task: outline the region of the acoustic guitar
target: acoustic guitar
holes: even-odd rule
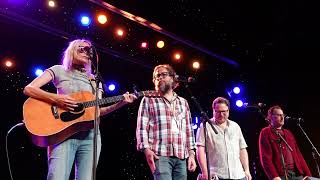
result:
[[[95,97],[91,92],[83,91],[85,92],[81,92],[70,94],[78,103],[78,107],[75,108],[74,111],[68,111],[61,108],[53,104],[48,103],[31,97],[26,100],[23,105],[23,112],[24,122],[27,129],[31,136],[32,142],[36,145],[42,147],[53,145],[59,143],[63,141],[77,132],[84,131],[92,129],[94,125],[95,109],[96,102]],[[124,99],[124,95],[119,95],[117,96],[109,97],[101,99],[98,99],[97,103],[99,106],[120,101]],[[158,96],[156,91],[141,91],[134,94],[138,97],[145,96]]]

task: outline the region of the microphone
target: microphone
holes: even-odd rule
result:
[[[251,105],[249,103],[245,103],[242,105],[246,108],[262,108],[266,107],[266,104],[262,103],[255,104]]]
[[[93,60],[94,54],[93,48],[91,45],[89,49],[87,52],[87,53],[89,56],[91,60]]]
[[[176,75],[176,78],[178,82],[185,83],[192,83],[196,81],[194,77],[186,77],[178,75]]]
[[[301,123],[299,122],[304,122],[303,118],[292,117],[290,116],[285,116],[284,120],[285,119],[287,121],[295,121]]]

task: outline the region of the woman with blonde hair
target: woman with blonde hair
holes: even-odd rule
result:
[[[64,52],[61,65],[55,65],[45,70],[43,74],[38,77],[25,87],[24,92],[27,95],[33,98],[49,103],[54,104],[68,111],[73,111],[77,106],[78,101],[69,94],[71,94],[86,91],[92,92],[92,94],[96,94],[95,82],[92,75],[91,70],[92,45],[90,41],[83,39],[77,39],[69,43],[69,45]],[[93,144],[94,130],[90,128],[89,130],[84,131],[80,130],[63,141],[56,144],[50,145],[47,147],[48,157],[48,169],[47,180],[69,180],[70,173],[72,169],[73,164],[75,164],[75,179],[88,180],[92,179]],[[106,107],[99,108],[100,116],[105,115],[119,108],[128,103],[133,102],[137,97],[128,93],[124,93],[124,100]],[[57,90],[57,93],[52,93],[41,89],[41,87],[52,81]],[[101,138],[100,133],[98,130],[97,139],[97,155],[98,159],[101,149]],[[97,93],[101,99],[102,93],[101,91]]]

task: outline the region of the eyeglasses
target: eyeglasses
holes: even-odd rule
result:
[[[272,114],[272,116],[285,117],[285,114]]]
[[[163,72],[161,73],[156,74],[155,73],[154,78],[161,78],[159,77],[165,78],[171,74],[168,72]]]
[[[215,113],[221,113],[225,114],[229,112],[229,110],[224,110],[218,111],[220,110],[214,110]]]
[[[93,54],[93,50],[91,46],[79,46],[77,50],[78,53],[85,53],[89,55],[92,55]]]

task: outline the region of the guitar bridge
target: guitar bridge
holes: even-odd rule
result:
[[[51,106],[51,110],[53,115],[55,118],[55,119],[59,119],[58,109],[57,106],[53,106],[55,105]]]

